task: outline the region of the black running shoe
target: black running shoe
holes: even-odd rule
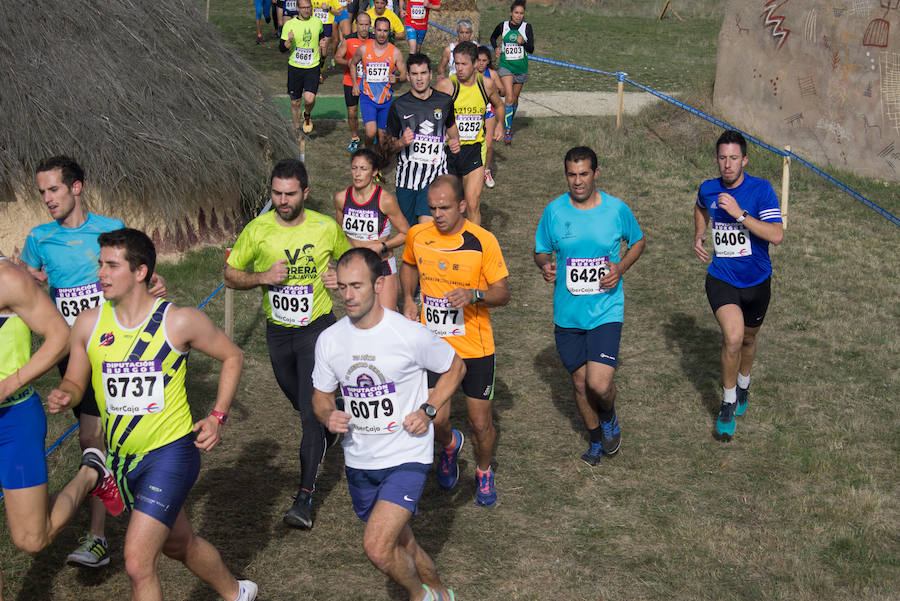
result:
[[[295,499],[294,503],[285,514],[282,521],[289,526],[302,529],[311,529],[313,525],[313,521],[311,511],[311,494],[305,491],[300,491]]]

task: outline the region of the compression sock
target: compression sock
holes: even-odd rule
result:
[[[511,127],[512,120],[514,113],[514,105],[505,105],[505,117],[504,119],[505,129],[509,130]]]

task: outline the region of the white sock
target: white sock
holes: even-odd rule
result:
[[[736,387],[730,388],[724,388],[724,397],[723,402],[729,404],[736,403]]]
[[[745,390],[749,388],[750,382],[750,375],[745,376],[738,372],[737,379],[737,386]]]

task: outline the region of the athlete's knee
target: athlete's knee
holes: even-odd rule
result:
[[[134,583],[138,583],[149,580],[156,577],[157,562],[155,557],[149,557],[144,551],[127,546],[124,551],[125,559],[125,569],[130,579]]]
[[[483,439],[492,433],[494,429],[491,413],[489,412],[485,415],[482,414],[468,415],[468,424],[473,434],[476,439]]]
[[[744,343],[744,337],[742,333],[732,332],[726,332],[723,336],[723,346],[726,352],[733,354],[739,353]]]
[[[742,345],[744,348],[751,347],[755,346],[756,342],[757,331],[745,331],[742,341]]]
[[[378,536],[365,536],[363,543],[364,550],[368,558],[373,565],[382,572],[386,572],[390,566],[394,555],[396,543],[389,542]]]
[[[48,532],[44,531],[30,531],[26,532],[14,531],[11,534],[14,545],[21,550],[30,553],[37,553],[45,549],[50,543],[50,538]]]
[[[606,402],[614,399],[615,395],[615,385],[613,379],[600,378],[596,378],[587,383],[587,386],[590,390],[591,394],[600,400]]]
[[[187,556],[191,547],[197,543],[197,538],[193,531],[189,531],[185,536],[172,536],[171,534],[164,544],[162,550],[163,554],[172,559],[183,562]]]

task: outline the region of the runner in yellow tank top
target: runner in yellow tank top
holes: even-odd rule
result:
[[[484,120],[488,105],[492,105],[496,114],[503,109],[502,101],[493,82],[476,71],[477,47],[473,42],[461,42],[453,48],[453,54],[456,73],[449,78],[439,80],[434,89],[449,94],[454,98],[454,105],[458,130],[462,147],[459,153],[448,152],[448,172],[462,178],[467,204],[467,218],[478,226],[481,222],[480,196],[484,186],[484,167],[481,155],[481,145],[484,139]],[[494,136],[495,141],[499,141],[503,134],[497,129]]]
[[[81,313],[73,325],[69,364],[62,384],[48,396],[48,408],[55,414],[77,404],[87,383],[93,378],[110,453],[106,460],[116,476],[126,505],[131,511],[124,552],[134,598],[161,597],[161,587],[156,569],[164,547],[168,556],[179,559],[225,599],[253,601],[258,587],[250,581],[237,581],[223,563],[219,554],[208,542],[195,535],[182,506],[200,471],[200,451],[216,447],[239,381],[243,360],[242,352],[198,309],[173,306],[150,295],[146,284],[155,268],[156,254],[152,241],[143,232],[125,228],[100,235],[99,281],[107,303]],[[192,425],[184,387],[184,359],[193,348],[223,363],[216,398],[209,415]]]

